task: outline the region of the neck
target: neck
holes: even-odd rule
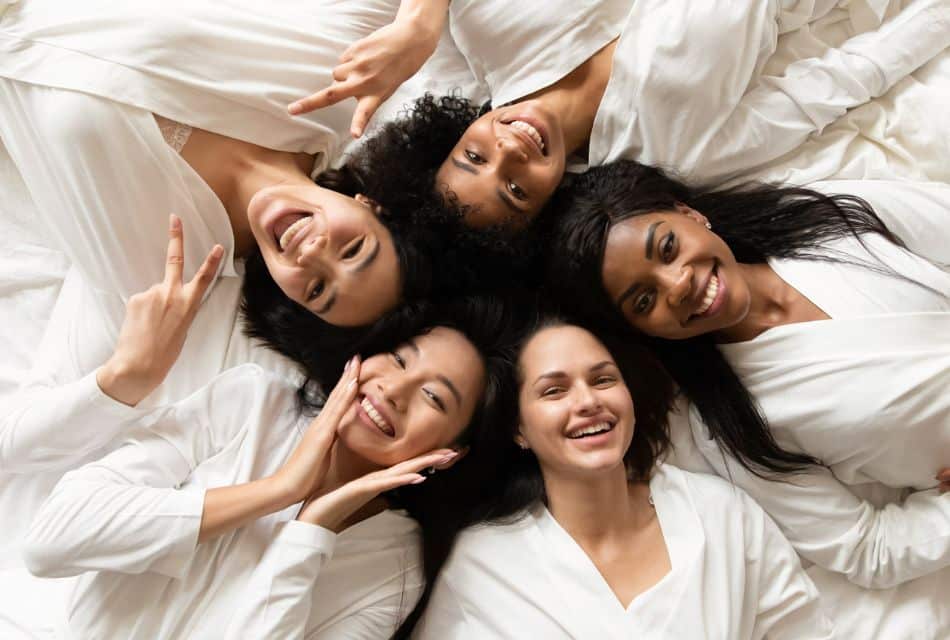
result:
[[[216,194],[226,210],[234,234],[236,256],[247,256],[254,248],[256,243],[247,219],[247,210],[251,199],[260,189],[282,183],[298,182],[302,184],[312,184],[308,174],[314,159],[307,154],[276,151],[202,130],[194,129],[181,153],[183,157]]]
[[[649,502],[649,486],[645,483],[631,483],[627,478],[626,470],[622,464],[613,470],[592,475],[570,476],[544,472],[544,482],[548,500],[548,507],[552,515],[571,537],[584,547],[595,546],[605,541],[619,537],[624,537],[648,524],[654,516],[653,509]]]
[[[792,300],[791,295],[792,291],[788,284],[783,281],[767,263],[751,264],[739,263],[739,270],[748,285],[750,293],[750,305],[748,313],[739,323],[718,332],[716,337],[719,342],[729,343],[747,341],[752,339],[769,329],[787,323]]]
[[[538,100],[548,109],[558,116],[564,135],[567,156],[583,151],[586,147],[590,137],[596,115],[609,80],[616,40],[615,39],[566,76],[557,82],[525,98]]]

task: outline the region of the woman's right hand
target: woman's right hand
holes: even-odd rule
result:
[[[330,394],[316,418],[311,422],[300,442],[283,466],[274,474],[273,478],[281,489],[289,504],[301,501],[316,491],[325,479],[329,467],[330,453],[337,436],[337,430],[342,419],[355,400],[358,392],[360,365],[359,356],[354,356],[346,365],[342,376]]]
[[[161,383],[179,356],[190,326],[206,292],[213,280],[224,251],[220,245],[215,245],[194,277],[187,283],[183,283],[183,235],[181,222],[176,215],[171,215],[164,281],[130,297],[126,305],[126,313],[114,353],[96,373],[97,383],[102,391],[114,399],[130,406],[135,406]]]

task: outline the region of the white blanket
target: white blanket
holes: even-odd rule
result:
[[[879,98],[853,110],[799,147],[756,173],[756,178],[803,183],[828,178],[885,178],[950,181],[950,73],[950,52],[943,53]],[[0,146],[0,353],[5,354],[0,367],[0,400],[7,396],[30,369],[34,347],[39,342],[69,264],[63,254],[44,246],[44,238],[30,222],[36,215],[35,206],[26,193],[4,149]],[[941,629],[950,635],[950,611],[936,611],[927,600],[936,594],[938,575],[925,584],[917,581],[898,589],[872,592],[861,591],[838,577],[813,575],[820,588],[856,632],[853,637],[906,638],[912,628],[899,624],[901,617],[888,618],[890,611],[905,610],[912,616],[940,616]],[[793,60],[820,54],[858,32],[866,31],[901,9],[901,1],[855,0],[832,12],[814,24],[780,38],[778,51],[765,67],[770,73],[778,73]],[[487,97],[451,44],[443,41],[439,50],[446,53],[434,59],[380,111],[389,118],[422,89],[442,93],[458,86],[466,96],[478,99]],[[12,614],[27,612],[18,599],[11,599],[0,611],[0,637],[41,636],[43,612],[34,610],[36,626],[30,626]],[[0,576],[0,585],[26,593],[4,576]],[[3,508],[3,522],[10,522],[11,509]],[[25,596],[24,602],[39,600]]]

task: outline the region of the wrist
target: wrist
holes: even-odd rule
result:
[[[152,390],[153,385],[145,377],[123,362],[111,357],[107,362],[96,371],[96,382],[102,392],[113,399],[126,405],[134,407]]]
[[[282,509],[305,500],[307,496],[305,491],[300,488],[299,483],[294,481],[283,470],[279,470],[274,474],[264,479],[268,491],[276,503],[280,504]]]
[[[444,3],[444,7],[432,7],[430,3],[424,3],[404,1],[401,5],[396,20],[409,26],[415,36],[434,50],[440,37],[448,12],[448,2]]]

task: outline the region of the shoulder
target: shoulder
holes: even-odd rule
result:
[[[717,518],[721,516],[730,517],[750,510],[761,512],[761,508],[739,487],[716,475],[686,471],[669,464],[661,464],[656,472],[655,481],[659,481],[659,490],[681,494],[688,499],[698,514],[703,518]],[[656,486],[651,482],[651,487]]]

